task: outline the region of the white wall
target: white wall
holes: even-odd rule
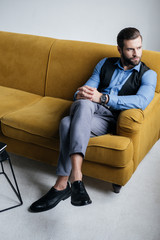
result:
[[[143,48],[150,50],[160,51],[160,33],[159,29],[160,15],[159,13],[160,9],[160,0],[131,0],[133,1],[125,0],[88,0],[0,0],[0,30],[14,32],[31,34],[66,39],[78,40],[111,44],[116,45],[116,37],[118,32],[124,27],[133,26],[138,28],[141,32],[143,36]]]

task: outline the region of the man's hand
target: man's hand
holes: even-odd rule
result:
[[[78,89],[79,93],[78,91],[76,99],[87,99],[92,101],[93,96],[94,92],[94,88],[87,86],[83,86],[79,88]]]
[[[100,99],[102,95],[102,93],[98,92],[99,91],[95,88],[94,87],[94,92],[92,97],[92,101],[97,103],[101,103],[101,100]]]
[[[90,100],[94,102],[100,103],[100,98],[102,95],[102,93],[98,92],[96,88],[91,87],[87,86],[83,86],[79,88],[78,89],[77,98],[75,99],[86,99]]]

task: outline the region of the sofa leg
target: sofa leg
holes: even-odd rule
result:
[[[119,193],[122,187],[121,185],[115,184],[114,183],[112,184],[113,190],[115,193]]]

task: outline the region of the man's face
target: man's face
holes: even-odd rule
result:
[[[123,49],[118,48],[119,51],[121,56],[122,63],[124,66],[133,67],[139,64],[141,60],[142,54],[142,40],[140,36],[138,38],[131,40],[124,40],[124,45]]]

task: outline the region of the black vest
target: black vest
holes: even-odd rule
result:
[[[137,92],[141,84],[141,80],[142,76],[149,68],[142,62],[141,63],[140,71],[139,72],[135,70],[133,72],[125,83],[122,87],[118,94],[119,96],[122,95],[135,95]],[[109,86],[112,76],[117,66],[115,63],[120,59],[118,58],[107,58],[101,69],[100,76],[100,83],[98,89],[99,92],[101,92]]]

